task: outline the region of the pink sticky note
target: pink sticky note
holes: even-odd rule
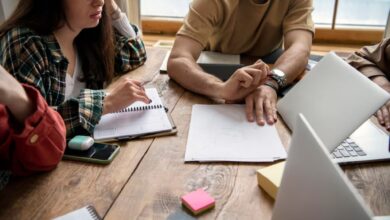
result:
[[[202,189],[197,190],[189,193],[181,197],[182,203],[196,215],[210,208],[214,207],[215,203],[215,200],[210,196]]]

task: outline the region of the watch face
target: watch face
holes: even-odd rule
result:
[[[280,70],[277,69],[273,69],[275,70],[272,70],[273,74],[274,74],[278,77],[284,77],[285,75],[285,73]]]
[[[285,86],[286,82],[285,82],[286,80],[285,73],[282,71],[278,69],[274,69],[273,68],[272,73],[271,79],[272,77],[275,81],[276,79],[277,85],[278,83],[279,88],[283,88]]]

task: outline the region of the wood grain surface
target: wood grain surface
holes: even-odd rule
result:
[[[148,59],[145,65],[134,71],[122,77],[134,78],[146,83],[146,87],[152,86],[157,88],[179,131],[176,135],[154,138],[121,142],[121,151],[111,164],[106,166],[67,161],[62,161],[54,171],[25,178],[13,178],[7,187],[0,194],[0,219],[50,219],[91,203],[96,208],[99,214],[107,219],[166,219],[171,220],[196,219],[181,206],[180,196],[199,188],[203,188],[217,200],[215,208],[199,216],[200,219],[270,219],[272,214],[273,199],[257,186],[256,170],[271,164],[267,163],[184,163],[184,156],[193,104],[210,104],[220,102],[187,91],[170,79],[167,75],[157,73],[166,52],[164,49],[148,48]],[[390,215],[390,162],[348,166],[343,167],[347,176],[362,196],[365,202],[376,215]],[[279,117],[276,126],[283,143],[287,150],[291,137],[290,132]]]

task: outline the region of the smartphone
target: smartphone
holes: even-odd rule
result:
[[[82,150],[74,150],[67,147],[64,154],[63,159],[74,160],[80,161],[87,162],[102,164],[109,164],[114,158],[118,153],[120,149],[119,145],[113,144],[98,143],[94,143],[88,150],[80,151]]]

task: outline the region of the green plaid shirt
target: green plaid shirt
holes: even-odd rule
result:
[[[65,122],[68,138],[81,133],[92,134],[95,126],[100,120],[102,114],[103,100],[106,93],[102,90],[83,89],[77,99],[72,99],[65,101],[65,90],[66,74],[68,62],[61,52],[60,47],[54,36],[55,35],[40,36],[30,29],[21,27],[15,27],[5,34],[0,40],[0,47],[2,52],[0,55],[0,64],[21,82],[35,86],[45,98],[48,104],[56,109],[61,115]],[[120,73],[129,71],[138,67],[146,61],[146,53],[144,45],[140,38],[133,39],[129,39],[116,33],[115,58],[115,71]],[[138,32],[137,28],[133,26],[136,32]]]

